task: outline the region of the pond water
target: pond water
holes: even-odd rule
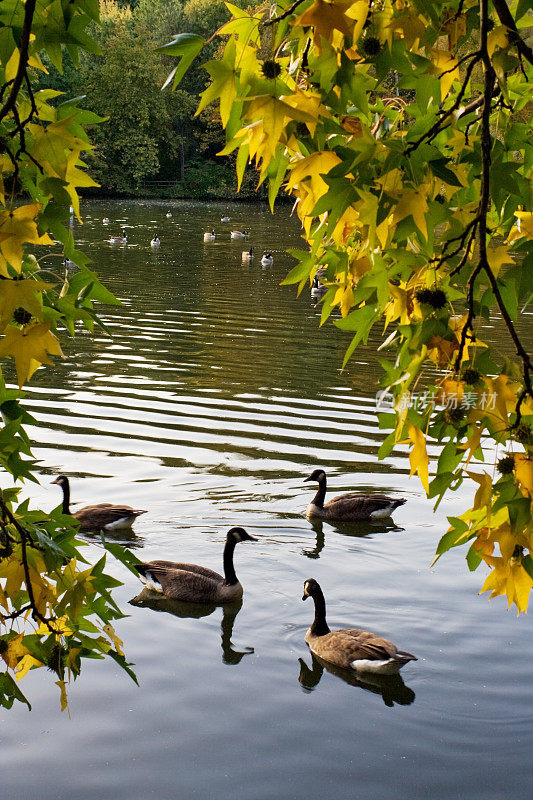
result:
[[[28,674],[21,687],[34,705],[1,712],[2,798],[7,800],[186,798],[259,800],[431,798],[435,800],[523,798],[531,796],[533,702],[531,619],[506,611],[505,600],[477,596],[485,572],[468,573],[463,552],[453,552],[429,567],[448,515],[466,509],[466,495],[448,497],[435,514],[416,477],[411,479],[405,447],[383,463],[375,456],[382,437],[375,418],[376,365],[372,346],[358,353],[344,373],[339,370],[347,338],[330,324],[318,329],[319,313],[308,296],[278,285],[293,263],[284,250],[302,245],[298,226],[284,206],[273,216],[259,205],[87,201],[82,206],[84,225],[74,224],[75,236],[108,287],[124,301],[120,308],[103,308],[102,318],[114,337],[81,335],[65,344],[65,360],[35,377],[25,403],[44,425],[31,431],[41,470],[41,485],[26,487],[35,504],[46,509],[60,504],[59,488],[49,483],[60,471],[70,475],[73,500],[83,504],[108,500],[148,509],[129,536],[118,537],[142,559],[171,558],[221,569],[225,533],[232,525],[243,525],[258,541],[237,546],[235,568],[245,590],[241,608],[202,608],[129,603],[143,588],[119,563],[111,571],[125,583],[114,595],[129,616],[115,625],[138,677],[139,688],[112,662],[90,662],[69,690],[70,717],[61,711],[52,675],[41,669]],[[313,664],[303,636],[314,614],[310,603],[301,603],[303,580],[314,576],[325,590],[330,627],[358,626],[377,631],[418,656],[394,683],[351,681]],[[307,522],[303,512],[317,485],[302,482],[317,465],[326,469],[334,493],[357,489],[384,492],[408,499],[390,523],[347,526]],[[241,251],[251,246],[274,253],[274,266],[241,265]],[[129,244],[115,248],[104,241],[125,225]],[[229,239],[233,227],[251,231],[246,243]],[[157,229],[162,245],[155,253],[148,243]],[[216,241],[203,244],[203,230],[216,229]],[[102,555],[95,540],[87,552],[95,559]],[[233,218],[230,225],[219,222],[226,212]]]

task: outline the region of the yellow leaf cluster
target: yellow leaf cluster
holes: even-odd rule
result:
[[[14,209],[0,208],[0,274],[7,278],[8,274],[8,264],[20,273],[22,267],[23,247],[26,243],[43,245],[53,245],[54,243],[47,234],[41,236],[38,232],[37,225],[35,220],[42,208],[42,204],[36,204],[24,205]]]
[[[20,388],[25,384],[42,364],[51,364],[48,354],[52,355],[63,356],[58,339],[51,331],[48,323],[28,324],[21,329],[14,326],[8,326],[4,339],[0,343],[0,357],[11,356],[15,361],[18,383]]]
[[[411,468],[410,476],[416,471],[426,492],[429,493],[428,467],[429,461],[426,445],[426,440],[422,431],[418,428],[410,423],[407,424],[408,435],[413,445],[409,455],[409,459]]]

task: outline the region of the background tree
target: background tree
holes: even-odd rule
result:
[[[482,561],[490,571],[480,590],[504,595],[525,612],[533,582],[532,538],[533,464],[533,364],[520,336],[518,316],[531,299],[533,267],[531,104],[532,49],[528,41],[530,18],[528,0],[451,0],[444,5],[417,0],[282,0],[253,12],[227,3],[233,19],[218,32],[225,39],[221,57],[204,65],[212,80],[201,96],[200,111],[216,101],[228,141],[224,153],[236,152],[238,178],[253,161],[273,203],[281,187],[293,197],[309,249],[292,252],[298,263],[284,281],[305,288],[319,267],[325,269],[321,322],[337,308],[342,316],[334,324],[352,335],[344,363],[372,331],[384,330],[380,351],[387,412],[380,415],[380,425],[393,429],[379,451],[385,458],[397,442],[409,443],[412,474],[416,471],[428,496],[439,500],[467,480],[476,489],[473,506],[451,521],[437,548],[437,557],[451,547],[466,545],[468,567],[475,570]],[[164,50],[180,58],[173,84],[210,41],[193,34],[175,37]],[[512,361],[482,342],[483,323],[498,312],[517,357]],[[436,445],[440,454],[431,474],[426,442]]]
[[[6,669],[0,673],[0,703],[8,708],[17,700],[30,704],[17,685],[30,669],[46,667],[56,676],[63,708],[67,706],[66,683],[79,674],[84,659],[110,656],[134,677],[125,659],[121,643],[111,623],[122,616],[110,593],[119,583],[105,571],[106,554],[93,566],[83,557],[83,543],[76,538],[77,522],[57,509],[50,514],[31,508],[28,501],[18,502],[21,480],[36,480],[30,442],[23,426],[38,423],[20,406],[21,390],[40,366],[52,365],[52,357],[62,356],[59,334],[83,327],[91,331],[100,323],[94,309],[94,302],[118,303],[87,266],[88,259],[75,248],[71,232],[65,225],[71,211],[79,215],[79,189],[96,185],[84,170],[83,156],[92,150],[83,126],[96,124],[98,116],[79,107],[76,101],[57,98],[57,90],[37,89],[32,80],[37,72],[44,73],[43,56],[61,72],[64,46],[75,65],[81,49],[97,54],[98,46],[86,33],[88,26],[98,19],[98,4],[81,0],[62,3],[57,0],[6,0],[0,6],[0,358],[12,360],[19,389],[8,389],[0,369],[0,459],[3,487],[0,491],[0,654]],[[65,256],[80,265],[75,275],[68,279],[61,265]],[[131,557],[117,545],[103,545],[128,566]]]

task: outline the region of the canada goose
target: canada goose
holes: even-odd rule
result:
[[[236,543],[244,541],[258,541],[241,527],[233,527],[227,533],[223,556],[224,576],[204,567],[198,565],[158,560],[134,565],[140,575],[141,580],[147,587],[163,594],[167,597],[187,602],[222,603],[234,601],[242,597],[243,589],[236,576],[233,561],[233,554]]]
[[[214,241],[215,239],[215,231],[213,230],[209,232],[204,232],[204,241]]]
[[[68,514],[80,521],[80,531],[99,530],[110,530],[129,529],[138,515],[148,513],[144,510],[135,509],[126,505],[116,505],[108,503],[103,503],[86,506],[74,512],[70,512],[70,487],[68,478],[64,475],[60,475],[51,482],[60,486],[63,492],[63,514]]]
[[[249,235],[249,232],[245,230],[243,231],[233,230],[235,231],[231,231],[231,238],[233,239],[237,239],[244,238]]]
[[[108,217],[104,217],[102,221],[103,224],[105,225],[109,224],[110,221]]]
[[[63,264],[64,268],[68,271],[70,270],[74,270],[78,269],[78,267],[76,263],[70,259],[69,259],[65,257],[63,260]]]
[[[382,495],[374,494],[347,493],[336,497],[324,504],[327,487],[327,478],[323,469],[315,469],[303,482],[314,481],[319,482],[319,488],[313,500],[308,505],[305,513],[309,516],[342,521],[373,520],[389,517],[395,508],[404,504],[406,500],[401,498],[397,499]]]
[[[127,236],[124,228],[122,228],[121,235],[122,236],[114,236],[110,237],[109,242],[112,244],[126,244],[127,242]]]
[[[223,216],[220,221],[222,222],[220,223],[228,223],[231,221],[231,217],[227,216]]]
[[[150,243],[151,247],[154,249],[158,249],[160,246],[160,240],[157,234],[158,233],[155,233],[153,238]]]
[[[315,273],[311,287],[311,298],[319,299],[327,293],[328,287],[323,284],[322,281],[326,276],[326,269],[320,267]]]
[[[326,605],[322,590],[317,581],[311,578],[304,582],[303,601],[312,596],[315,606],[315,618],[305,636],[305,640],[313,654],[344,669],[350,669],[360,672],[370,672],[384,674],[395,674],[408,662],[417,659],[413,654],[398,650],[393,643],[371,632],[354,628],[346,628],[331,632],[326,621]]]
[[[249,251],[243,251],[242,254],[242,262],[248,262],[252,261],[254,256],[253,253],[253,246],[252,248],[251,246]]]
[[[267,266],[272,266],[273,262],[273,257],[271,253],[267,252],[262,256],[261,261],[261,265],[266,267]]]
[[[169,210],[166,214],[167,219],[168,218],[172,218],[172,214]]]

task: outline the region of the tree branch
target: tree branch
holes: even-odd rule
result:
[[[493,0],[493,4],[501,23],[510,30],[509,39],[512,44],[516,45],[518,52],[533,65],[533,51],[522,38],[519,33],[514,19],[509,9],[505,0]]]

